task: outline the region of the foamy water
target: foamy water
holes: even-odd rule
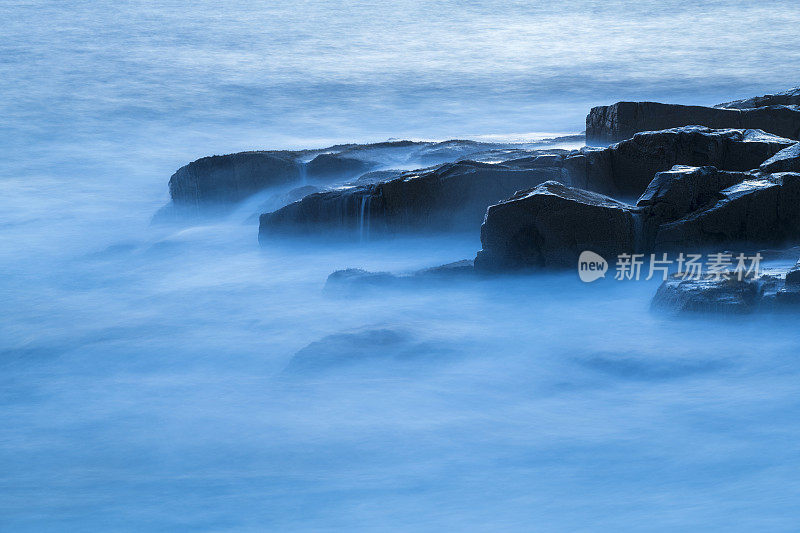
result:
[[[174,169],[199,156],[257,148],[310,147],[393,138],[527,140],[536,132],[579,132],[588,107],[628,98],[707,104],[789,88],[800,80],[800,11],[794,2],[570,2],[538,7],[527,2],[400,2],[270,5],[146,2],[30,2],[0,5],[4,26],[0,43],[0,177],[0,527],[9,530],[398,530],[793,530],[797,522],[799,344],[794,317],[674,320],[648,312],[653,283],[580,283],[574,273],[333,294],[322,291],[328,273],[347,266],[402,272],[475,256],[479,233],[359,243],[276,242],[259,249],[254,225],[235,218],[173,227],[150,227],[151,215],[168,200],[166,183]],[[285,371],[297,353],[333,361],[313,371]]]

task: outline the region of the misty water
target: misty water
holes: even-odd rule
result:
[[[567,1],[555,5],[524,2],[302,2],[280,5],[239,2],[51,2],[35,0],[0,4],[0,180],[0,529],[19,531],[179,530],[543,530],[794,530],[799,519],[800,343],[795,316],[674,319],[648,310],[657,282],[579,282],[574,271],[339,292],[324,291],[327,274],[346,267],[405,272],[472,257],[480,247],[478,229],[460,234],[338,241],[276,240],[259,247],[256,224],[245,209],[221,218],[151,226],[152,215],[168,201],[167,180],[178,167],[201,156],[252,149],[321,147],[338,142],[460,138],[519,141],[581,130],[588,107],[631,98],[707,104],[787,89],[800,79],[800,11],[795,1]],[[329,365],[292,367],[294,357],[324,356]]]

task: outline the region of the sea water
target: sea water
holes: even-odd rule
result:
[[[16,531],[174,530],[523,530],[555,531],[794,530],[799,519],[800,341],[793,316],[681,319],[650,313],[654,282],[579,281],[575,272],[357,289],[343,294],[324,290],[327,274],[345,267],[404,272],[473,257],[480,246],[477,227],[460,235],[368,239],[365,228],[346,242],[273,241],[259,248],[255,223],[243,215],[151,227],[150,217],[168,200],[166,183],[176,168],[200,156],[252,149],[320,147],[338,142],[461,138],[523,140],[552,133],[580,133],[589,106],[639,99],[708,104],[790,88],[800,77],[800,11],[795,1],[766,1],[364,2],[295,2],[27,1],[0,4],[0,187],[0,529]],[[312,361],[295,371],[291,361]]]

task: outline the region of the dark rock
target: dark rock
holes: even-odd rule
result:
[[[722,191],[718,200],[707,208],[694,212],[679,220],[664,224],[659,228],[655,241],[656,249],[683,248],[698,248],[735,243],[750,243],[778,245],[800,238],[800,173],[780,173],[761,178],[749,179]]]
[[[744,109],[780,105],[800,105],[800,88],[796,88],[788,91],[772,95],[772,94],[728,102],[716,105],[717,108],[727,108]]]
[[[380,170],[368,172],[358,177],[355,181],[349,184],[358,185],[374,184],[390,180],[398,177],[404,174],[405,171],[394,169],[390,169],[386,170]]]
[[[789,172],[800,172],[800,143],[797,143],[782,150],[760,165],[759,170],[766,173]]]
[[[563,166],[569,174],[571,185],[585,189],[621,197],[636,197],[643,193],[656,173],[672,169],[674,165],[710,166],[729,171],[744,171],[756,168],[763,162],[785,148],[795,143],[791,140],[764,133],[758,130],[713,130],[699,125],[658,131],[638,133],[631,139],[621,142],[604,149],[594,148],[585,148],[564,158]]]
[[[308,195],[319,191],[319,187],[312,185],[306,185],[294,188],[289,191],[281,198],[284,203],[289,203],[297,201]]]
[[[475,269],[479,271],[496,271],[522,268],[575,266],[581,251],[591,250],[605,257],[615,256],[620,253],[637,251],[638,214],[633,207],[603,195],[570,187],[550,180],[531,190],[519,192],[510,198],[489,208],[481,230],[482,249],[475,258]]]
[[[474,260],[467,259],[449,263],[442,265],[421,270],[414,273],[415,278],[431,279],[434,278],[470,275],[474,273]]]
[[[796,258],[800,256],[800,246],[796,245],[788,248],[771,248],[758,250],[758,253],[762,256],[764,261],[791,261],[796,260]]]
[[[248,224],[257,223],[262,212],[274,210],[297,201],[309,195],[320,191],[319,187],[312,185],[303,185],[305,186],[296,187],[286,192],[277,193],[272,195],[259,205],[259,207],[248,216],[244,221]]]
[[[300,201],[273,212],[261,215],[259,238],[282,233],[318,234],[328,232],[344,232],[365,238],[376,234],[421,231],[453,231],[469,229],[479,224],[488,206],[510,196],[516,191],[528,188],[549,179],[560,179],[564,175],[562,169],[545,167],[522,168],[518,166],[461,161],[430,170],[405,174],[389,181],[337,189],[310,195]]]
[[[793,268],[788,271],[786,275],[785,280],[787,286],[800,286],[800,260]]]
[[[318,180],[347,179],[357,177],[378,165],[374,162],[370,162],[350,157],[346,157],[340,154],[325,154],[319,155],[305,165],[307,179]]]
[[[476,160],[519,157],[530,152],[529,145],[452,140],[443,142],[426,142],[396,141],[363,145],[350,144],[334,146],[317,150],[291,151],[257,151],[205,157],[181,167],[170,179],[170,193],[174,206],[191,206],[195,214],[226,210],[233,204],[271,187],[285,187],[292,184],[305,184],[306,178],[321,184],[339,183],[356,178],[377,166],[376,160],[386,165],[397,165],[407,168],[411,165],[424,166],[470,157]],[[180,218],[184,213],[179,208],[159,215],[161,219]],[[537,143],[543,145],[559,143],[559,138]]]
[[[716,129],[759,129],[783,137],[794,139],[800,138],[800,107],[778,105],[748,109],[736,109],[656,103],[657,102],[619,102],[612,105],[592,108],[586,119],[586,142],[590,145],[603,145],[631,138],[637,132],[654,131],[693,125],[698,125]]]
[[[800,240],[800,174],[790,173],[768,174],[721,171],[713,167],[676,166],[672,170],[658,173],[634,207],[600,195],[558,184],[546,183],[530,191],[524,191],[507,200],[489,208],[481,233],[483,249],[478,253],[475,266],[478,270],[502,270],[529,267],[573,267],[581,251],[591,250],[607,258],[623,253],[647,253],[677,249],[684,252],[705,250],[712,247],[735,246],[755,250],[758,245],[782,246]]]
[[[306,196],[299,201],[285,206],[273,212],[262,214],[259,218],[259,240],[262,241],[271,236],[291,234],[322,235],[330,233],[344,233],[367,239],[372,235],[385,232],[385,227],[383,214],[385,209],[379,185],[367,185],[343,187],[311,194]]]
[[[681,166],[677,165],[669,171],[657,173],[642,196],[638,199],[637,206],[645,208],[648,214],[658,219],[659,223],[676,220],[698,209],[718,197],[720,191],[754,176],[749,173],[721,171],[712,166],[698,167]]]
[[[200,207],[208,204],[237,202],[267,187],[285,185],[300,179],[300,166],[291,154],[286,152],[244,152],[229,155],[204,157],[180,168],[169,180],[170,195],[174,204]]]
[[[353,186],[319,193],[261,217],[260,236],[287,232],[313,234],[332,231],[362,236],[415,231],[447,231],[462,230],[480,222],[487,206],[507,198],[516,191],[529,189],[545,181],[554,180],[596,192],[634,198],[643,193],[656,172],[671,170],[677,164],[700,166],[709,165],[731,171],[742,171],[758,167],[762,162],[794,142],[755,130],[716,130],[695,126],[655,132],[639,133],[634,138],[604,149],[588,148],[572,152],[553,150],[532,153],[526,157],[508,160],[498,164],[462,161],[427,170],[413,172],[382,182],[360,180]],[[719,174],[720,179],[732,179],[733,174]]]

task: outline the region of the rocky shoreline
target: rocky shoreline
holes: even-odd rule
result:
[[[455,275],[574,268],[582,251],[590,250],[605,257],[673,251],[688,252],[789,247],[800,242],[800,88],[781,93],[705,107],[646,102],[621,102],[591,109],[586,119],[585,147],[573,147],[582,137],[557,138],[528,145],[466,141],[426,142],[397,141],[365,145],[341,145],[321,150],[248,152],[203,158],[180,168],[170,179],[171,208],[196,211],[234,205],[257,194],[274,193],[278,207],[259,216],[259,241],[266,242],[278,236],[297,238],[335,234],[340,238],[367,240],[406,234],[480,231],[482,247],[474,260],[407,275],[348,270],[332,274],[328,286],[359,283],[415,282]],[[797,268],[742,281],[667,279],[654,298],[653,308],[678,312],[693,311],[747,312],[798,306]]]

